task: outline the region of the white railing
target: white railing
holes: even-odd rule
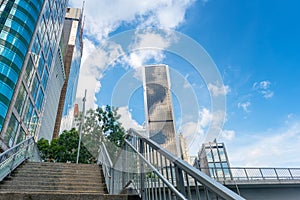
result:
[[[28,139],[11,148],[0,154],[0,182],[7,176],[15,169],[26,160],[31,159],[29,160],[36,161],[41,161],[37,147],[33,137],[32,137]]]

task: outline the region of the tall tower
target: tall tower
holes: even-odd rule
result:
[[[1,132],[0,143],[1,149],[4,150],[20,142],[30,136],[38,136],[40,122],[43,116],[44,105],[47,85],[49,76],[52,72],[52,67],[57,55],[59,42],[63,23],[68,1],[64,0],[2,0],[0,3],[0,128]]]
[[[168,65],[152,65],[144,67],[144,81],[143,79],[144,91],[145,110],[146,118],[146,129],[150,138],[151,139],[172,153],[177,156],[180,155],[180,151],[178,147],[177,142],[175,130],[174,117],[171,97],[170,82],[170,78],[168,69]]]
[[[59,134],[64,130],[68,130],[73,127],[74,115],[74,109],[80,68],[82,55],[83,46],[82,39],[82,27],[83,29],[82,20],[82,10],[77,8],[68,8],[65,19],[63,31],[63,38],[62,42],[64,59],[64,67],[65,71],[66,79],[61,91],[58,109],[57,112],[54,130],[53,134],[53,138],[57,138]]]

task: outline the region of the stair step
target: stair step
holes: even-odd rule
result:
[[[102,187],[98,186],[99,185],[93,186],[75,185],[70,186],[64,185],[41,185],[31,184],[30,186],[26,185],[15,185],[5,184],[0,186],[1,189],[5,189],[26,190],[34,191],[37,190],[79,190],[83,191],[88,190],[93,190],[101,192],[104,191],[105,188],[102,184]]]
[[[18,181],[39,182],[39,181],[46,182],[50,182],[48,183],[55,182],[67,182],[65,181],[74,182],[78,182],[82,183],[86,182],[103,183],[104,181],[104,179],[100,177],[91,177],[93,178],[85,177],[70,177],[72,176],[64,177],[53,177],[53,176],[45,178],[46,177],[31,177],[21,176],[17,176],[15,177],[10,177],[5,180],[10,181],[14,181],[12,180]]]
[[[112,195],[95,193],[91,194],[87,193],[79,193],[81,194],[75,193],[64,193],[66,194],[58,193],[51,193],[44,192],[40,193],[5,193],[5,195],[0,195],[0,200],[24,200],[22,199],[39,200],[41,199],[46,200],[53,200],[51,199],[60,200],[138,200],[141,199],[137,196],[117,195]]]
[[[12,177],[35,177],[52,178],[50,177],[56,178],[60,178],[79,177],[85,179],[83,180],[95,179],[95,178],[99,179],[103,178],[99,175],[90,175],[80,174],[76,174],[76,177],[75,174],[64,174],[54,173],[50,174],[44,173],[40,173],[36,172],[38,173],[14,173],[13,172]]]
[[[105,184],[101,182],[97,181],[86,181],[88,182],[75,181],[63,180],[65,181],[57,180],[50,180],[52,181],[46,180],[29,180],[25,179],[27,180],[14,180],[6,181],[5,183],[1,184],[0,183],[0,188],[4,185],[53,185],[60,186],[58,185],[75,186],[90,186],[101,187],[105,187]]]
[[[60,174],[64,175],[68,175],[72,176],[76,175],[93,176],[97,176],[101,174],[101,172],[92,172],[76,171],[72,172],[64,171],[48,171],[50,170],[42,171],[18,171],[18,170],[14,172],[11,174],[16,175],[28,174],[33,175],[46,175],[44,174],[53,175]]]
[[[43,200],[50,200],[54,199],[61,200],[92,200],[96,199],[103,200],[129,200],[140,199],[132,196],[124,195],[107,195],[107,189],[101,166],[96,165],[86,164],[62,163],[36,163],[26,162],[18,167],[10,176],[0,183],[0,200],[16,200],[20,199]]]
[[[42,163],[34,162],[26,162],[26,163],[21,166],[24,167],[34,166],[41,167],[39,166],[45,167],[50,167],[52,166],[57,168],[60,167],[71,167],[84,168],[88,167],[89,168],[101,168],[101,166],[94,164],[84,164],[68,163],[61,163],[45,162],[40,162]]]

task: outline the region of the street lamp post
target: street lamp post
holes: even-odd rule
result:
[[[82,130],[84,123],[85,107],[86,98],[87,90],[85,90],[85,94],[83,100],[82,99],[83,103],[83,109],[81,119],[81,123],[79,131],[79,136],[78,149],[77,153],[76,164],[78,164],[80,152],[80,148],[82,136]]]

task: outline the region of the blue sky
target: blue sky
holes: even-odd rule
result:
[[[226,117],[223,131],[218,139],[226,144],[232,166],[263,166],[300,167],[300,161],[298,157],[300,140],[300,110],[298,104],[300,100],[300,85],[298,81],[300,74],[300,28],[299,23],[300,17],[298,1],[269,1],[197,0],[177,0],[146,1],[142,3],[138,1],[118,0],[113,4],[109,1],[88,0],[86,4],[85,13],[86,17],[84,47],[84,61],[82,66],[77,96],[82,96],[84,88],[88,88],[90,106],[112,104],[116,98],[125,99],[118,104],[120,108],[120,113],[124,116],[123,123],[126,127],[140,126],[144,119],[141,82],[138,73],[140,64],[164,63],[170,66],[174,79],[173,103],[175,107],[176,127],[186,136],[191,154],[195,154],[200,147],[201,138],[211,122],[212,116],[210,97],[217,91],[226,94]],[[108,46],[98,45],[129,29],[146,30],[147,27],[161,27],[180,32],[199,43],[207,52],[216,65],[225,84],[220,88],[210,86],[193,70],[193,66],[183,58],[170,52],[157,50],[136,52],[126,51],[122,45],[116,44]],[[164,49],[168,47],[177,38],[149,34],[145,31],[126,43],[138,48],[144,40],[143,46],[155,41]],[[130,84],[139,86],[126,97],[127,88]],[[187,90],[175,89],[178,85],[184,86],[186,82],[190,85]],[[182,97],[192,95],[195,99],[194,104]],[[117,93],[114,89],[119,87],[123,80],[127,84]],[[70,4],[77,7],[82,5],[74,0]],[[122,51],[124,55],[111,62]],[[191,110],[186,104],[195,105]],[[178,80],[183,81],[181,85]]]

